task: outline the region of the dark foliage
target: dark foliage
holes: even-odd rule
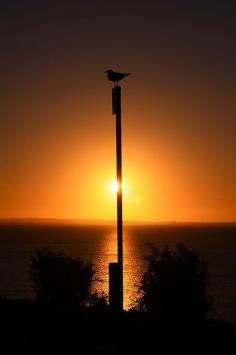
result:
[[[92,293],[91,294],[88,301],[89,306],[93,311],[100,312],[105,312],[109,310],[108,299],[107,295],[103,292],[100,294],[96,291]]]
[[[56,253],[48,249],[42,249],[37,251],[32,258],[30,272],[30,277],[33,283],[33,287],[36,292],[37,299],[46,304],[54,306],[76,308],[87,303],[91,295],[91,286],[95,272],[93,264],[90,262],[85,263],[82,259],[69,257],[62,254]]]
[[[87,307],[84,312],[58,312],[51,308],[47,309],[38,302],[27,300],[0,300],[0,313],[1,317],[0,328],[1,354],[41,354],[65,354],[98,355],[123,354],[127,353],[134,354],[160,355],[165,354],[198,355],[202,353],[211,354],[235,354],[236,325],[224,322],[207,320],[202,323],[172,326],[172,323],[164,324],[153,319],[147,312],[124,312],[119,315],[108,312],[92,312]]]
[[[147,269],[143,274],[139,288],[141,295],[136,301],[137,306],[139,310],[144,310],[153,314],[166,321],[172,320],[179,321],[197,321],[205,318],[210,310],[213,302],[212,297],[207,296],[207,288],[210,277],[207,270],[207,263],[200,255],[198,251],[188,248],[181,244],[177,244],[175,250],[171,250],[166,246],[160,250],[149,244],[151,251],[150,255],[145,258],[147,262]]]

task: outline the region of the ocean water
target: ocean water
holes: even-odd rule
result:
[[[236,225],[175,225],[135,226],[125,226],[124,231],[124,301],[126,310],[132,303],[136,294],[136,287],[145,268],[144,257],[149,251],[145,243],[150,243],[158,247],[162,247],[167,243],[170,247],[182,242],[189,247],[199,250],[208,262],[209,271],[212,275],[212,280],[209,292],[214,296],[215,302],[213,317],[230,321],[236,321]],[[80,257],[94,262],[97,272],[97,276],[104,281],[95,285],[98,290],[108,292],[108,263],[116,260],[116,228],[112,226],[51,225],[21,224],[0,224],[0,295],[9,298],[30,298],[34,297],[29,278],[29,272],[31,257],[38,248],[48,247],[58,252],[62,252],[73,257]]]

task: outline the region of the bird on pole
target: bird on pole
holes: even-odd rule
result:
[[[131,74],[132,73],[122,73],[116,72],[110,69],[106,70],[105,73],[107,73],[107,76],[110,81],[114,82],[114,86],[117,86],[119,81],[123,79],[125,77]]]

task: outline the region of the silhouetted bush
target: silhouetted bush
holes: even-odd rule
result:
[[[147,262],[147,269],[143,274],[139,288],[141,295],[136,299],[137,308],[154,314],[163,320],[170,321],[168,320],[184,321],[188,320],[195,321],[204,319],[210,310],[213,302],[212,297],[207,296],[207,288],[210,276],[207,270],[207,263],[200,255],[198,251],[188,248],[181,244],[177,244],[175,250],[171,250],[166,246],[160,250],[149,244],[151,251],[150,255],[145,258]]]
[[[87,303],[91,295],[91,286],[95,272],[93,263],[89,262],[85,263],[82,259],[68,257],[63,254],[53,252],[49,249],[41,249],[36,252],[31,261],[30,276],[33,283],[33,287],[36,292],[37,299],[42,302],[54,306],[75,308]]]
[[[109,308],[108,302],[108,298],[106,294],[103,292],[100,294],[96,291],[92,293],[91,294],[89,298],[89,307],[93,310],[97,312],[103,312],[108,310]]]

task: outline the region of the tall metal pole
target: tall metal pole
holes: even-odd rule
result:
[[[117,194],[117,229],[118,249],[118,262],[123,272],[123,230],[122,207],[122,151],[121,118],[121,89],[120,85],[115,87],[117,97],[116,98],[117,102],[116,103],[116,149],[117,171],[117,181],[118,185]]]
[[[109,263],[109,303],[112,310],[117,311],[123,311],[123,231],[122,208],[122,159],[121,118],[121,87],[117,85],[112,89],[112,108],[113,112],[116,116],[116,164],[117,182],[118,186],[117,191],[117,239],[118,261],[117,263]]]

